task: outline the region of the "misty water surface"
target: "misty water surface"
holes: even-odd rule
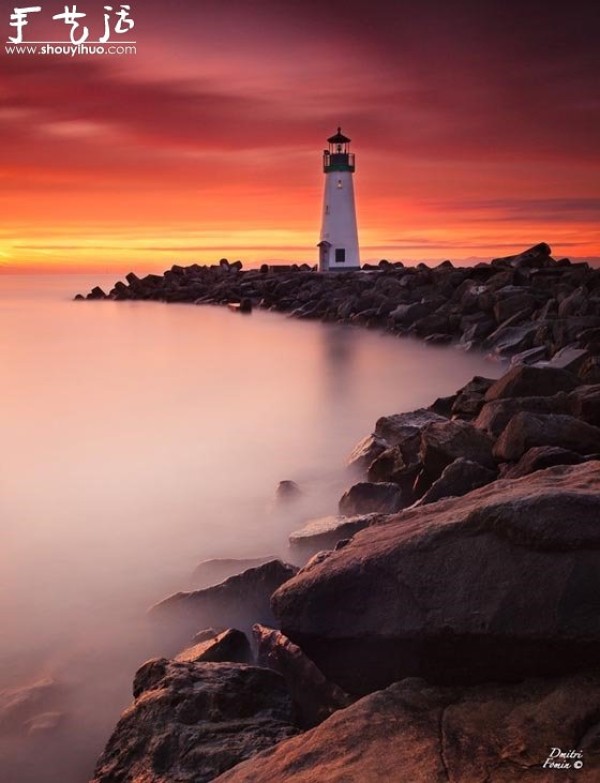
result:
[[[16,731],[14,725],[0,725],[0,779],[5,783],[79,783],[86,780],[122,708],[129,702],[132,675],[143,659],[168,651],[168,640],[153,639],[143,618],[146,607],[173,591],[187,588],[194,565],[211,556],[286,555],[287,534],[307,518],[333,512],[347,479],[343,471],[345,457],[356,441],[371,431],[378,416],[426,405],[461,386],[475,374],[498,376],[502,368],[477,356],[347,327],[297,321],[261,311],[245,317],[219,308],[151,303],[71,302],[70,296],[98,281],[70,276],[46,278],[0,276],[0,364],[2,371],[0,498],[0,690],[52,677],[60,688],[39,710],[64,713],[55,730]],[[295,479],[306,492],[302,506],[286,514],[273,506],[275,488],[281,479]]]

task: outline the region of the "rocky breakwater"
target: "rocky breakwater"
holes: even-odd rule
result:
[[[243,270],[240,261],[232,264],[223,259],[215,266],[174,266],[162,275],[151,274],[141,278],[131,272],[107,294],[99,286],[80,299],[149,300],[168,302],[229,305],[244,313],[257,306],[297,317],[362,324],[400,334],[410,334],[436,344],[456,342],[466,349],[479,347],[503,357],[519,356],[522,361],[547,360],[562,348],[583,349],[596,353],[600,342],[600,270],[593,269],[586,263],[572,263],[567,259],[554,260],[549,245],[541,243],[519,254],[468,267],[456,267],[448,260],[432,268],[422,263],[413,268],[381,261],[378,266],[365,266],[361,272],[322,274],[305,265],[284,267],[263,266],[255,270]],[[600,374],[596,364],[592,372]]]
[[[343,512],[291,536],[296,552],[312,543],[325,548],[300,569],[269,560],[208,588],[170,597],[153,608],[151,616],[183,623],[192,645],[174,657],[150,660],[135,674],[133,705],[124,713],[99,762],[93,783],[204,783],[266,783],[272,781],[448,782],[566,781],[592,783],[600,773],[600,385],[586,384],[585,362],[574,372],[555,367],[519,365],[495,381],[478,377],[450,397],[435,401],[429,408],[383,417],[350,457],[350,471],[361,480],[339,501]],[[191,634],[211,622],[218,630]],[[247,633],[227,627],[235,621]]]

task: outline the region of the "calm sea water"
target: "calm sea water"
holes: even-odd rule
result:
[[[332,513],[348,479],[343,470],[346,455],[358,439],[371,431],[378,416],[426,405],[461,386],[475,374],[498,376],[502,368],[477,356],[349,327],[297,321],[260,311],[245,317],[220,308],[152,303],[71,302],[74,293],[87,290],[102,278],[0,276],[0,364],[2,376],[0,495],[0,689],[27,685],[48,678],[57,684],[32,713],[61,712],[57,727],[49,731],[21,725],[30,713],[13,709],[11,721],[0,725],[0,779],[5,783],[79,783],[86,780],[122,708],[129,702],[132,675],[142,660],[162,652],[144,624],[144,609],[173,590],[188,588],[190,572],[199,561],[216,556],[286,555],[287,534],[311,516]],[[300,506],[285,512],[273,505],[275,488],[281,479],[295,479],[306,493]]]

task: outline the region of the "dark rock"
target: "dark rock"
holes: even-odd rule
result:
[[[569,396],[569,412],[573,415],[587,423],[600,427],[600,384],[582,386],[574,390]]]
[[[259,566],[276,559],[273,555],[270,555],[258,558],[216,558],[207,560],[202,562],[197,566],[192,575],[192,581],[196,587],[207,587],[218,584],[232,576],[240,574],[252,568]]]
[[[184,650],[176,656],[175,660],[185,662],[226,662],[253,663],[253,657],[247,637],[244,633],[235,629],[228,629],[208,639],[200,641]]]
[[[442,417],[450,417],[452,411],[452,407],[458,396],[458,394],[454,394],[446,397],[437,398],[430,407],[430,410]]]
[[[297,733],[292,702],[282,677],[271,670],[242,664],[177,662],[163,659],[146,662],[136,675],[136,701],[123,713],[96,767],[93,783],[135,783],[142,780],[151,783],[206,783],[242,761]]]
[[[557,368],[565,370],[577,374],[579,369],[590,356],[588,351],[575,345],[570,345],[560,349],[549,360],[539,364],[538,366]]]
[[[425,470],[432,480],[440,476],[445,468],[456,459],[463,458],[490,467],[494,467],[494,461],[492,455],[492,442],[487,436],[468,422],[457,420],[453,420],[440,423],[435,422],[426,426],[423,430],[421,435],[420,458]]]
[[[534,347],[512,356],[510,362],[511,368],[519,364],[530,364],[543,361],[548,356],[548,348],[543,344],[542,346]]]
[[[395,483],[381,483],[361,482],[354,485],[344,493],[339,502],[339,513],[345,516],[351,516],[368,514],[373,512],[394,513],[401,509],[405,505],[401,488]]]
[[[557,675],[597,662],[600,651],[600,462],[587,462],[581,465],[554,467],[517,480],[496,481],[465,496],[411,509],[357,534],[342,550],[330,552],[325,560],[307,568],[276,591],[271,601],[284,633],[304,650],[326,676],[350,693],[364,694],[407,676],[423,676],[432,681],[452,683]]]
[[[484,396],[487,391],[494,382],[493,379],[485,378],[481,376],[475,376],[468,384],[459,391],[451,409],[451,414],[463,417],[473,417],[477,415],[484,403]]]
[[[472,783],[482,781],[496,783],[552,783],[556,781],[575,783],[596,783],[600,774],[598,746],[598,694],[600,690],[600,676],[595,669],[585,673],[559,679],[531,680],[510,685],[490,684],[468,689],[434,687],[421,680],[410,678],[365,697],[346,709],[337,712],[319,726],[299,736],[285,741],[260,755],[241,764],[216,779],[214,783],[373,783]],[[571,771],[542,767],[556,746],[567,752],[572,749],[583,752],[583,767]]]
[[[483,345],[494,353],[501,357],[510,356],[522,352],[531,348],[537,328],[535,323],[528,323],[521,325],[513,325],[512,321],[516,322],[522,319],[518,313],[511,319],[499,326],[497,330],[493,332],[483,341]]]
[[[239,627],[246,631],[256,622],[274,625],[275,621],[270,609],[270,597],[277,587],[289,579],[297,572],[297,568],[276,559],[247,570],[240,574],[231,577],[221,584],[196,591],[176,593],[154,605],[149,611],[153,617],[179,626],[184,633],[191,629],[213,625],[220,627]]]
[[[304,527],[290,535],[289,540],[291,548],[299,552],[304,556],[309,557],[324,549],[333,549],[340,540],[351,538],[357,532],[381,520],[382,515],[375,513],[358,516],[329,516],[309,521]]]
[[[298,499],[303,494],[299,486],[295,481],[289,480],[283,480],[279,482],[276,493],[277,501],[285,503]]]
[[[74,301],[80,301],[85,300],[85,298],[82,294],[78,294],[74,296]]]
[[[360,473],[365,473],[369,466],[377,456],[387,449],[388,445],[385,439],[374,434],[366,437],[357,444],[349,456],[347,464],[349,468],[353,469]]]
[[[572,403],[566,393],[560,392],[550,397],[509,397],[497,399],[484,404],[473,425],[495,438],[499,436],[512,417],[518,413],[524,411],[534,413],[571,413]]]
[[[382,417],[376,422],[375,436],[382,438],[391,446],[399,446],[405,463],[409,465],[417,462],[420,443],[421,432],[429,423],[444,422],[446,418],[428,409],[421,408],[411,412],[398,414]]]
[[[367,477],[370,482],[396,482],[407,467],[403,457],[399,446],[395,446],[387,449],[374,459],[367,472]]]
[[[310,728],[320,723],[337,710],[348,706],[353,700],[340,687],[328,681],[313,662],[304,654],[302,650],[279,631],[257,624],[252,628],[257,646],[257,661],[259,665],[272,669],[282,675],[294,702],[299,723],[302,728]]]
[[[513,479],[520,478],[540,470],[559,465],[563,465],[580,464],[585,458],[575,452],[556,446],[543,446],[539,447],[534,447],[525,452],[516,464],[508,469],[502,476],[506,479]]]
[[[493,384],[488,390],[485,396],[486,402],[502,398],[514,397],[551,396],[561,391],[570,392],[578,385],[577,377],[560,368],[520,365],[510,370]]]
[[[106,294],[101,287],[95,286],[87,296],[86,299],[89,300],[100,300],[108,298]]]
[[[578,369],[577,374],[582,383],[587,384],[600,384],[600,356],[589,356]]]
[[[558,414],[538,414],[523,411],[512,417],[494,445],[494,454],[499,461],[512,461],[517,460],[532,447],[541,446],[558,446],[582,454],[593,454],[600,449],[600,429],[568,415]]]
[[[497,476],[496,472],[484,467],[478,463],[470,461],[461,457],[456,459],[445,468],[440,476],[425,493],[419,502],[419,506],[434,502],[446,497],[458,497],[493,481]]]
[[[526,268],[537,269],[546,267],[554,264],[551,254],[551,247],[546,243],[540,243],[519,254],[499,259],[493,259],[492,265],[499,265],[506,263],[515,268]]]
[[[253,308],[253,303],[252,298],[246,297],[241,299],[239,306],[240,313],[251,313]]]
[[[507,297],[499,298],[494,306],[493,311],[496,322],[500,324],[512,317],[519,314],[522,319],[528,318],[536,307],[536,299],[531,294],[517,289],[517,292]]]

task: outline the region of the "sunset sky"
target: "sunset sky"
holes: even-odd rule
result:
[[[548,241],[557,257],[600,257],[600,45],[598,3],[573,1],[567,4],[407,0],[378,2],[327,0],[130,0],[137,54],[121,56],[0,55],[0,270],[162,270],[173,263],[214,262],[223,256],[252,265],[267,260],[316,261],[323,180],[321,153],[326,139],[339,124],[352,139],[358,162],[355,178],[362,260],[486,258],[508,254],[540,241]],[[38,0],[43,12],[24,29],[25,40],[68,40],[69,27],[50,18],[64,9],[65,2]],[[77,8],[85,12],[95,41],[102,30],[102,0],[79,0]],[[7,42],[14,0],[2,1],[0,12]]]

